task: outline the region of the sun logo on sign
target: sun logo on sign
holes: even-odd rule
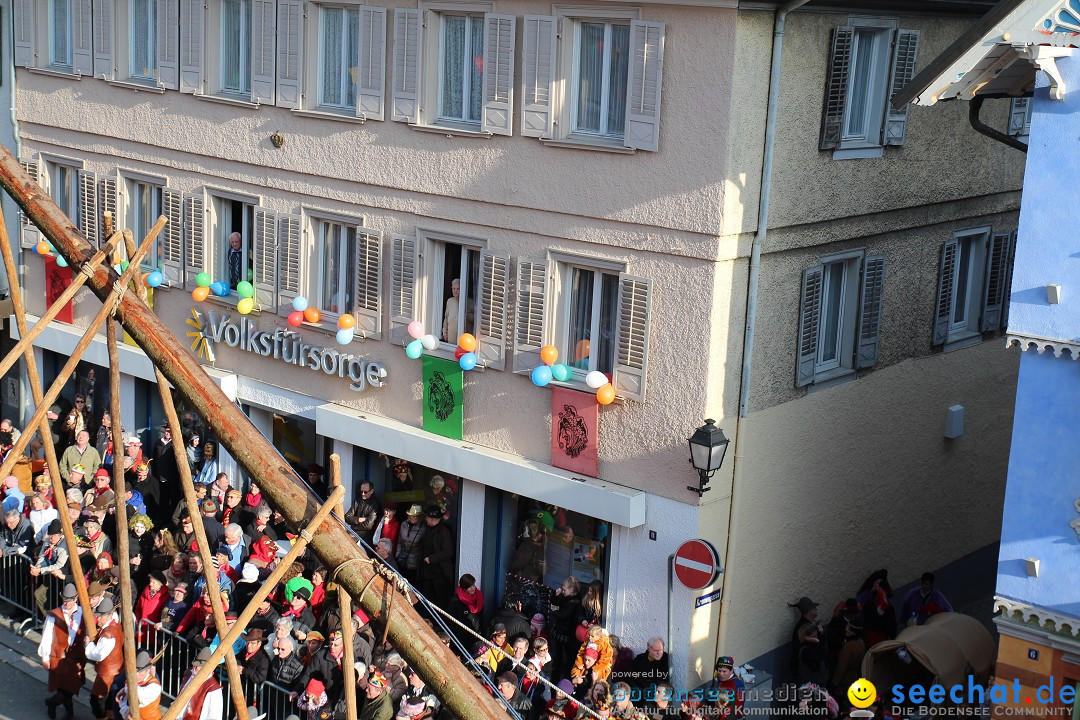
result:
[[[195,338],[190,347],[192,352],[212,363],[215,362],[216,357],[213,348],[213,340],[207,333],[203,323],[202,314],[192,307],[191,312],[191,317],[186,320],[187,324],[196,329],[186,333],[189,338]]]

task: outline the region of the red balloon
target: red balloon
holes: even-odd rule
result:
[[[463,348],[459,346],[455,349],[454,356],[455,360],[459,360],[467,351]]]
[[[302,325],[304,318],[303,312],[299,311],[294,311],[289,313],[287,320],[288,324],[293,327],[299,327]]]

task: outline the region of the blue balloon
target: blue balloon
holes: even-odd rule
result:
[[[153,270],[148,276],[146,280],[147,284],[152,288],[156,288],[162,285],[164,280],[162,272],[158,270]]]
[[[539,387],[545,387],[552,381],[552,373],[551,368],[545,365],[535,367],[531,375],[532,382]]]
[[[302,312],[308,308],[308,302],[306,298],[302,296],[296,296],[292,301],[292,306],[294,311]]]
[[[423,353],[423,346],[420,340],[414,340],[406,346],[406,355],[411,359],[419,359]]]
[[[230,293],[230,288],[224,281],[219,281],[213,284],[212,288],[217,296],[222,297],[227,297]]]
[[[569,367],[561,363],[556,363],[550,366],[552,377],[559,382],[566,382],[570,377],[571,373]]]
[[[352,342],[354,338],[354,328],[342,328],[337,331],[336,338],[337,343],[341,345],[346,345]]]
[[[67,262],[63,256],[57,255],[56,262],[58,267],[63,268],[68,266]]]
[[[459,360],[459,365],[463,371],[468,371],[472,370],[476,367],[478,360],[477,356],[475,352],[468,352],[463,354]]]

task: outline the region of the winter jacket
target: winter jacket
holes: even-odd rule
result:
[[[336,698],[344,688],[343,669],[339,661],[331,656],[329,648],[323,647],[316,652],[300,677],[299,687],[304,688],[312,677],[320,678],[325,685],[325,690],[328,698]]]
[[[34,544],[34,533],[32,523],[23,516],[14,530],[9,529],[5,522],[0,522],[0,546],[4,557],[10,556],[19,553],[21,549],[26,554],[32,553]]]
[[[415,570],[420,562],[420,551],[421,545],[427,533],[427,527],[422,521],[415,525],[409,522],[402,523],[399,529],[398,540],[397,560],[401,568],[408,570]]]
[[[551,601],[556,609],[554,613],[553,624],[553,632],[558,640],[574,639],[581,603],[580,595],[573,595],[551,595]]]
[[[370,499],[359,498],[355,500],[350,510],[345,516],[345,520],[353,529],[356,533],[362,537],[370,544],[376,528],[382,516],[382,503],[372,494]]]
[[[294,690],[298,679],[306,669],[297,655],[294,651],[283,659],[279,656],[275,656],[270,662],[269,681],[287,690]]]
[[[420,566],[424,573],[433,572],[435,577],[445,579],[452,579],[454,572],[454,540],[451,530],[441,522],[433,527],[429,526],[421,541],[419,556],[422,562]]]
[[[612,647],[606,635],[602,635],[596,643],[599,658],[592,669],[596,674],[597,680],[607,680],[612,670],[614,655]],[[585,675],[584,655],[589,642],[587,641],[580,646],[570,677],[580,677]]]

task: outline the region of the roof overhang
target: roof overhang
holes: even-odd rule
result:
[[[918,74],[892,101],[898,108],[909,103],[932,105],[939,101],[956,99],[970,100],[976,97],[1018,97],[1030,95],[1034,89],[1036,68],[1044,70],[1051,78],[1051,96],[1059,100],[1065,93],[1064,84],[1055,64],[1056,58],[1072,55],[1080,44],[1080,0],[1002,0],[985,16]]]

